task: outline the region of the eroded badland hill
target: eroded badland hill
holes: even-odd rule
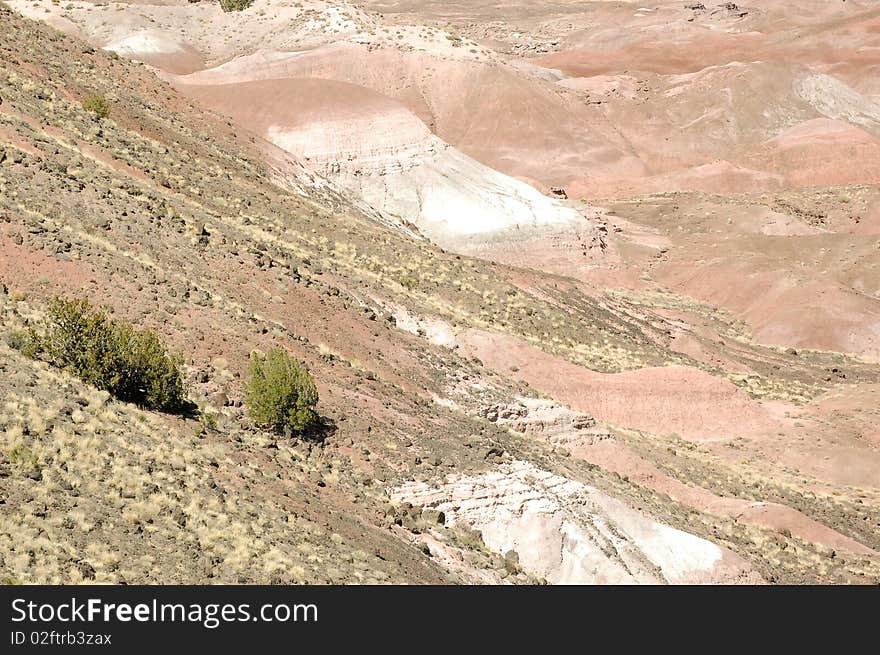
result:
[[[809,2],[797,16],[775,1],[756,8],[692,3],[361,3],[259,0],[243,11],[226,13],[215,2],[107,3],[14,0],[0,5],[0,571],[4,582],[209,583],[689,583],[878,583],[880,577],[880,63],[868,46],[880,39],[880,10],[868,2]],[[153,329],[182,357],[193,412],[173,416],[122,402],[20,349],[19,335],[43,319],[51,297],[86,297],[136,326]],[[317,381],[325,430],[308,438],[286,438],[253,423],[242,395],[249,354],[279,346],[304,363]],[[107,100],[109,116],[84,107],[93,96]]]

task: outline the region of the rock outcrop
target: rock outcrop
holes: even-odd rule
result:
[[[480,475],[453,475],[437,486],[413,482],[394,490],[393,498],[443,511],[448,525],[462,523],[480,531],[487,546],[498,553],[517,552],[520,565],[530,573],[558,584],[703,583],[753,582],[758,579],[738,557],[708,541],[662,524],[594,488],[548,472],[520,460]]]

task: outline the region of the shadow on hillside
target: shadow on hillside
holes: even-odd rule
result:
[[[296,438],[307,441],[322,443],[336,432],[338,428],[336,423],[333,419],[326,417],[319,417],[315,425],[305,431],[296,434],[287,429],[285,431],[285,437],[290,438]]]
[[[189,400],[185,400],[181,404],[175,411],[170,413],[176,414],[186,419],[198,419],[203,415],[197,404]]]

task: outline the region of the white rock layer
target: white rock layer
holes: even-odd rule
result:
[[[454,475],[437,487],[415,481],[396,489],[391,496],[398,502],[407,502],[444,511],[448,526],[462,523],[480,530],[487,546],[500,554],[515,549],[524,569],[532,574],[560,584],[645,583],[649,584],[731,582],[751,577],[742,561],[709,541],[663,524],[596,489],[540,469],[526,462],[515,461],[490,472],[472,476]]]

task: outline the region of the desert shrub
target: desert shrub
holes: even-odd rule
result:
[[[30,449],[20,444],[9,450],[5,459],[11,464],[21,470],[28,472],[37,467],[38,463],[38,458]]]
[[[312,377],[304,367],[281,348],[274,348],[264,357],[255,352],[251,354],[249,366],[249,378],[245,385],[245,400],[252,419],[257,423],[274,427],[278,432],[291,433],[305,432],[318,425],[319,418],[314,408],[318,401],[318,394]]]
[[[248,8],[253,4],[253,0],[219,0],[221,8],[224,12],[238,11],[242,11]]]
[[[216,413],[206,412],[202,412],[199,416],[199,421],[202,428],[203,432],[209,430],[216,430],[218,427],[218,421]]]
[[[454,536],[455,542],[461,547],[466,549],[485,552],[487,550],[482,533],[481,531],[465,525],[461,525],[455,527]]]
[[[87,111],[92,113],[101,118],[108,118],[111,112],[111,107],[109,102],[102,95],[91,95],[82,101],[82,107]]]
[[[181,410],[185,403],[185,388],[181,371],[182,358],[167,352],[156,333],[150,330],[137,330],[128,323],[108,317],[104,311],[93,308],[86,299],[55,298],[50,303],[43,336],[34,337],[39,340],[39,350],[54,364],[68,370],[86,382],[106,391],[123,401],[135,403],[146,408],[172,412]]]
[[[33,357],[37,355],[40,349],[40,344],[39,337],[32,331],[17,330],[10,333],[6,336],[6,342],[9,347],[16,350],[29,357]]]

